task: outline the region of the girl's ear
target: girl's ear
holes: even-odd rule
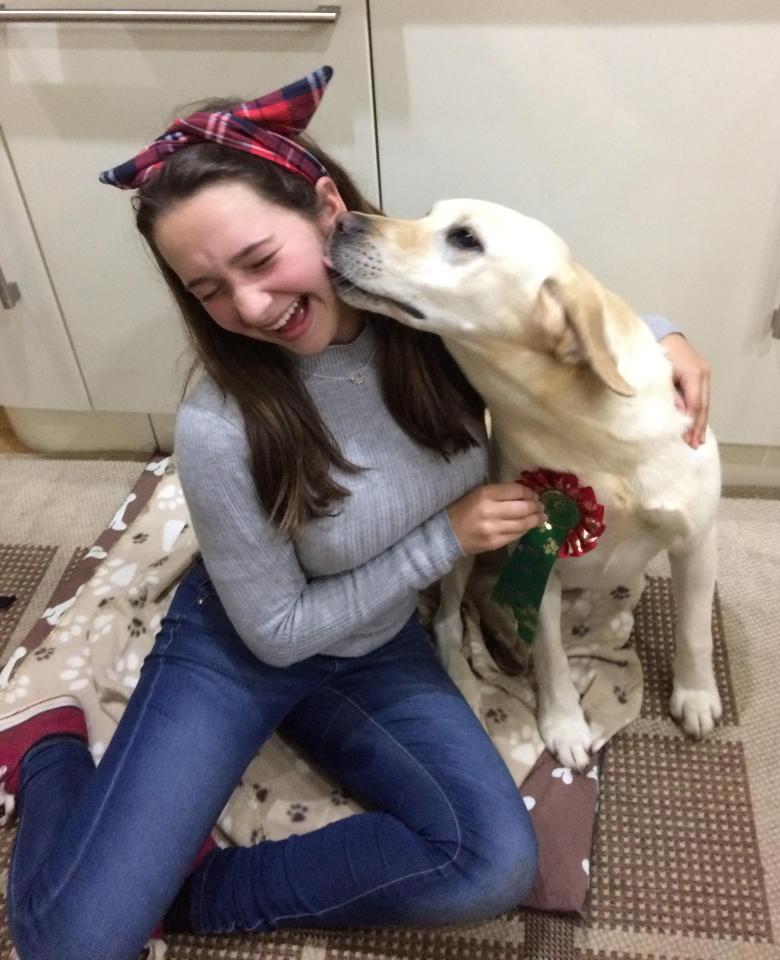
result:
[[[318,219],[326,237],[332,233],[336,218],[341,213],[346,211],[346,206],[334,181],[329,177],[323,176],[313,185],[319,201]]]

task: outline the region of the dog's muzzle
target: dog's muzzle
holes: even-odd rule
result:
[[[361,218],[359,214],[346,213],[339,216],[328,247],[328,254],[331,264],[326,266],[327,272],[337,294],[349,302],[352,296],[390,304],[418,320],[425,320],[425,315],[416,308],[383,292],[366,288],[359,281],[381,282],[382,270],[381,259],[374,246],[370,245],[371,225],[369,220]]]

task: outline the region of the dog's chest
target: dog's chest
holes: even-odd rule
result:
[[[662,538],[647,528],[627,517],[617,519],[613,516],[595,549],[581,557],[557,560],[556,567],[564,588],[579,588],[608,591],[635,578],[646,568],[651,559],[668,545]]]
[[[662,498],[656,491],[648,491],[637,476],[630,474],[620,476],[575,465],[567,461],[552,468],[565,473],[575,473],[582,486],[592,486],[597,500],[604,508],[605,529],[596,548],[581,557],[558,560],[556,567],[565,588],[580,588],[610,590],[639,575],[654,556],[663,550],[675,547],[689,540],[693,531],[686,504],[679,499]],[[498,470],[501,480],[515,479],[518,475],[517,467],[505,465]],[[529,469],[533,460],[525,460],[520,469]]]

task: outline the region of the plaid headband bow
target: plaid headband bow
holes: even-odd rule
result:
[[[328,173],[318,159],[288,137],[304,130],[317,108],[333,72],[331,66],[324,66],[298,80],[255,100],[242,103],[226,112],[200,112],[176,120],[168,130],[133,158],[100,174],[99,181],[125,190],[139,187],[155,175],[168,156],[193,144],[211,141],[256,155],[279,165],[314,183]]]

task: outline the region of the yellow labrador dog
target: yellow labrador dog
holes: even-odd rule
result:
[[[676,408],[669,361],[647,327],[624,302],[576,263],[562,240],[543,224],[497,204],[470,200],[446,200],[417,222],[356,214],[343,215],[329,251],[344,300],[438,335],[486,403],[491,415],[494,477],[499,482],[514,480],[522,470],[540,467],[576,474],[583,485],[592,486],[605,509],[606,530],[597,549],[578,559],[557,559],[543,598],[533,655],[538,692],[538,725],[545,744],[566,766],[582,769],[594,744],[575,689],[561,641],[560,618],[562,588],[609,590],[642,572],[652,557],[664,549],[669,552],[678,615],[671,712],[687,733],[700,738],[711,731],[722,710],[712,665],[711,609],[716,575],[716,511],[721,490],[717,445],[710,430],[703,445],[694,450],[681,439],[690,419]],[[468,573],[461,566],[443,584],[444,601],[435,622],[437,642],[446,662],[455,662],[446,652],[461,643],[460,600]],[[475,693],[464,676],[456,677],[473,705]]]

